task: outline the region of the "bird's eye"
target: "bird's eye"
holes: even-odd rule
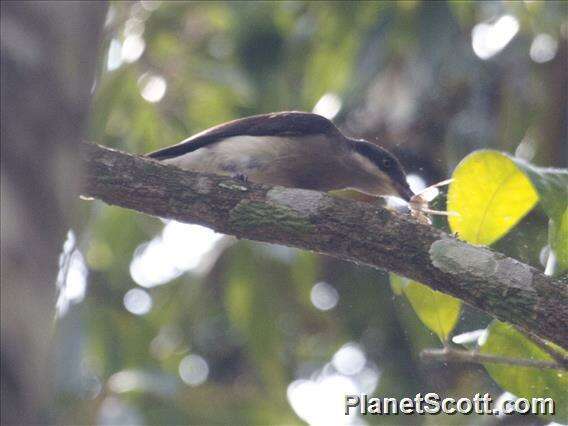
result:
[[[389,168],[391,167],[393,163],[391,159],[387,158],[386,158],[384,159],[383,160],[383,166],[388,169]]]

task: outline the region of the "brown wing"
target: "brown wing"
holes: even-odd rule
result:
[[[258,115],[235,120],[207,129],[175,145],[158,150],[146,155],[149,157],[162,160],[179,156],[191,152],[225,138],[242,135],[257,136],[285,136],[339,133],[338,129],[331,121],[317,114],[303,112],[289,111]]]

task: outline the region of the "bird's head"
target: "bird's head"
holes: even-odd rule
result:
[[[358,166],[363,169],[373,177],[365,183],[364,191],[372,195],[390,195],[399,197],[409,202],[414,194],[407,183],[405,171],[397,158],[386,150],[364,140],[351,140],[351,153]]]

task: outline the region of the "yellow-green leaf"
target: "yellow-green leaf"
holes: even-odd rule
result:
[[[415,281],[409,280],[407,284],[403,289],[405,294],[417,315],[420,319],[428,328],[439,336],[442,341],[446,341],[456,325],[459,319],[461,306],[461,301],[451,296],[441,293]]]
[[[565,421],[568,417],[568,375],[566,371],[489,363],[485,363],[484,366],[493,379],[504,389],[519,397],[526,398],[539,397],[550,397],[555,401],[557,418],[561,421]],[[481,339],[480,353],[500,356],[510,358],[516,358],[547,361],[553,361],[552,357],[528,339],[511,325],[494,320],[487,329],[488,334],[486,339]]]
[[[449,216],[449,223],[452,231],[458,233],[459,238],[474,244],[488,245],[496,241],[503,236],[523,218],[535,205],[539,198],[537,193],[528,177],[523,173],[511,159],[504,154],[497,151],[484,150],[474,152],[462,160],[453,173],[453,179],[448,192],[448,211],[457,212],[456,216]]]
[[[410,280],[406,278],[393,273],[389,274],[391,288],[394,294],[400,297],[403,293],[404,289]]]

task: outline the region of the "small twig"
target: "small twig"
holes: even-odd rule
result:
[[[568,357],[555,348],[547,341],[532,333],[520,331],[530,340],[549,355],[560,365],[564,367],[564,369],[568,370]]]
[[[559,363],[551,361],[543,361],[527,359],[503,357],[494,355],[482,354],[478,352],[451,348],[439,349],[426,349],[422,351],[420,355],[421,359],[428,361],[456,362],[459,363],[484,363],[503,364],[544,369],[568,370],[566,367]]]

